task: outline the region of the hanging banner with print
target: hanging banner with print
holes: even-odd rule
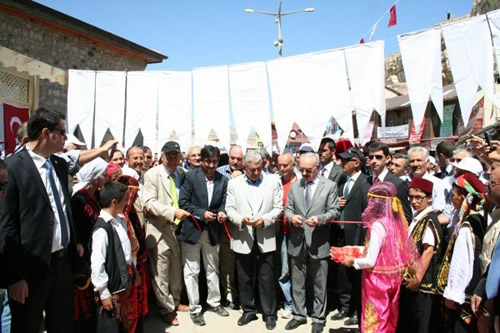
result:
[[[452,105],[445,105],[443,111],[443,118],[440,129],[440,137],[451,137],[453,134],[453,113],[455,108],[455,104],[450,104]]]
[[[28,121],[29,117],[29,108],[21,108],[6,104],[4,104],[3,107],[4,133],[4,137],[5,149],[6,155],[14,152],[16,145],[16,140],[17,132],[20,127],[23,123]]]

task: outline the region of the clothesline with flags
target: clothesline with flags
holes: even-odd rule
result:
[[[360,44],[364,44],[365,42],[365,38],[369,33],[369,37],[368,39],[369,43],[373,39],[375,32],[376,29],[381,20],[388,14],[390,14],[388,25],[388,27],[394,26],[398,24],[397,23],[396,4],[401,0],[396,0],[392,6],[376,21],[360,40]]]

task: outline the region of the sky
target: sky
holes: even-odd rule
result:
[[[168,56],[161,64],[148,65],[147,70],[169,70],[182,71],[200,67],[226,65],[270,60],[278,57],[278,49],[272,44],[277,40],[278,30],[274,17],[256,13],[251,14],[243,12],[245,8],[266,11],[277,12],[280,0],[105,0],[66,1],[62,0],[37,0],[42,4]],[[365,34],[368,41],[370,27],[394,4],[395,0],[283,0],[283,11],[299,10],[312,7],[316,10],[311,13],[304,12],[282,17],[283,45],[283,55],[288,56],[356,45]],[[398,25],[388,28],[389,14],[385,16],[378,25],[373,40],[384,40],[386,57],[398,50],[397,35],[428,28],[445,20],[448,10],[454,18],[471,13],[472,0],[400,0],[396,6]]]

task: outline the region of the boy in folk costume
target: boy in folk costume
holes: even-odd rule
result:
[[[397,331],[403,333],[418,333],[435,332],[439,329],[436,324],[440,322],[440,299],[436,299],[435,292],[438,266],[441,259],[443,233],[438,218],[432,208],[432,199],[433,183],[423,178],[414,177],[409,186],[409,200],[414,212],[409,228],[409,237],[415,242],[421,258],[420,270],[404,282],[401,290],[398,326]]]
[[[99,298],[97,309],[97,332],[112,333],[116,332],[123,333],[128,332],[129,324],[129,310],[127,290],[130,289],[133,272],[132,246],[127,233],[127,222],[121,215],[127,203],[127,185],[111,181],[103,186],[100,199],[103,208],[93,230],[91,245],[91,279]]]

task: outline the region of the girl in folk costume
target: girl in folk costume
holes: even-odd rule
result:
[[[364,258],[345,257],[343,264],[349,267],[353,266],[357,269],[363,269],[362,276],[362,305],[361,332],[371,333],[380,332],[395,332],[398,319],[400,290],[402,271],[410,265],[416,265],[419,259],[418,253],[414,243],[408,237],[408,225],[400,202],[397,198],[397,189],[391,182],[381,182],[371,186],[368,195],[368,205],[362,216],[368,230],[365,243]]]
[[[122,175],[117,177],[117,181],[128,186],[127,199],[127,203],[123,211],[123,215],[127,223],[127,231],[131,243],[132,255],[136,264],[136,274],[130,290],[128,291],[129,303],[131,310],[129,315],[130,325],[129,332],[133,333],[138,332],[143,332],[143,320],[148,312],[148,302],[147,298],[149,277],[149,266],[147,262],[149,254],[145,245],[145,233],[144,228],[141,224],[137,213],[134,207],[134,202],[138,199],[139,183],[135,178],[126,175]]]
[[[409,227],[409,236],[413,239],[422,258],[419,272],[405,282],[401,290],[398,326],[397,331],[403,333],[414,333],[441,332],[439,325],[441,321],[441,299],[436,293],[436,279],[441,259],[443,234],[438,218],[432,207],[433,182],[422,178],[414,177],[409,185],[409,200],[414,212],[413,218]]]
[[[99,195],[99,191],[101,187],[108,179],[106,171],[108,165],[101,157],[96,159],[84,165],[76,175],[78,182],[73,187],[73,191],[71,200],[73,220],[78,231],[84,250],[83,262],[78,263],[80,266],[78,274],[75,275],[74,302],[74,310],[75,332],[95,332],[96,323],[95,312],[94,292],[90,283],[90,252],[88,246],[92,230],[100,212]]]
[[[480,278],[480,262],[479,258],[486,222],[484,216],[486,210],[486,189],[482,182],[473,174],[467,172],[456,179],[452,189],[452,203],[458,212],[452,222],[450,239],[438,275],[438,291],[443,292],[444,304],[447,310],[445,316],[448,332],[477,332],[476,324],[471,322],[473,318],[471,314],[470,303],[473,292]]]

